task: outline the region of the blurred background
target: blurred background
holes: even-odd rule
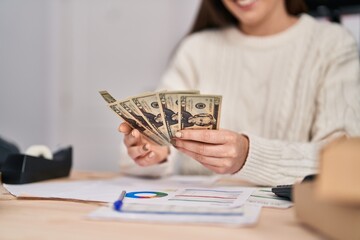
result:
[[[17,144],[23,153],[30,145],[43,144],[49,146],[54,151],[70,145],[74,147],[73,168],[79,170],[117,171],[122,137],[116,130],[121,120],[110,111],[99,94],[98,90],[107,90],[114,96],[119,99],[155,89],[167,65],[176,46],[189,29],[197,11],[200,1],[196,0],[175,1],[170,0],[0,0],[0,137]],[[342,23],[351,31],[359,43],[360,29],[360,15],[350,12],[341,17]]]

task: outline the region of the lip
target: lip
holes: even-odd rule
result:
[[[239,2],[241,1],[237,0],[232,1],[243,11],[248,11],[252,9],[255,5],[257,2],[257,0],[252,1],[251,3],[251,0],[249,4],[241,5]]]

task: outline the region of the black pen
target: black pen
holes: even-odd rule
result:
[[[114,210],[119,211],[121,211],[121,206],[122,208],[124,198],[126,194],[126,191],[122,191],[118,199],[119,200],[116,200],[113,204],[113,206]]]

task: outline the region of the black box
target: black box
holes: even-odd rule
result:
[[[58,151],[53,154],[53,159],[49,160],[41,157],[35,157],[27,155],[21,154],[12,154],[8,155],[0,170],[2,174],[2,182],[9,184],[21,184],[28,183],[69,176],[72,164],[72,147],[67,147],[69,148],[62,149]]]

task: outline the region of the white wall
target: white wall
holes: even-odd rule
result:
[[[63,146],[72,145],[74,149],[74,169],[117,170],[117,163],[119,156],[119,146],[123,140],[117,130],[120,120],[107,107],[97,91],[105,89],[109,90],[117,99],[155,89],[175,46],[188,29],[196,11],[199,1],[141,0],[0,0],[0,136],[18,143],[22,151],[32,144],[45,144],[50,146],[53,151]]]
[[[23,147],[33,143],[48,143],[51,137],[48,133],[50,129],[49,113],[50,107],[48,100],[50,96],[49,87],[49,69],[50,63],[49,46],[50,42],[49,35],[50,28],[49,21],[49,4],[47,0],[37,1],[20,1],[2,0],[0,3],[0,135],[18,143]]]
[[[175,45],[187,30],[196,10],[196,1],[177,1],[161,0],[151,1],[115,0],[111,1],[91,0],[70,1],[65,7],[66,15],[61,17],[65,33],[60,35],[68,36],[60,44],[63,50],[59,53],[63,67],[58,76],[65,74],[58,82],[65,81],[66,90],[59,98],[66,104],[62,112],[67,114],[59,117],[62,131],[57,133],[61,140],[75,145],[76,168],[85,169],[98,169],[102,170],[117,169],[117,164],[119,153],[119,146],[122,142],[121,135],[116,131],[120,121],[107,107],[97,91],[104,89],[108,90],[119,99],[151,90],[155,88],[168,62],[169,56]]]
[[[97,91],[106,89],[119,99],[155,88],[177,43],[189,28],[200,0],[175,1],[171,0],[12,0],[0,0],[0,135],[17,143],[23,152],[31,144],[45,144],[50,146],[53,151],[63,146],[72,145],[74,149],[74,169],[108,170],[117,171],[117,163],[119,156],[119,146],[123,140],[117,130],[120,120],[108,109]],[[358,18],[347,18],[347,26],[358,36],[360,23]]]
[[[352,14],[354,15],[346,15],[342,16],[341,20],[343,25],[349,30],[350,30],[356,39],[360,47],[360,14],[355,14],[357,15]]]

